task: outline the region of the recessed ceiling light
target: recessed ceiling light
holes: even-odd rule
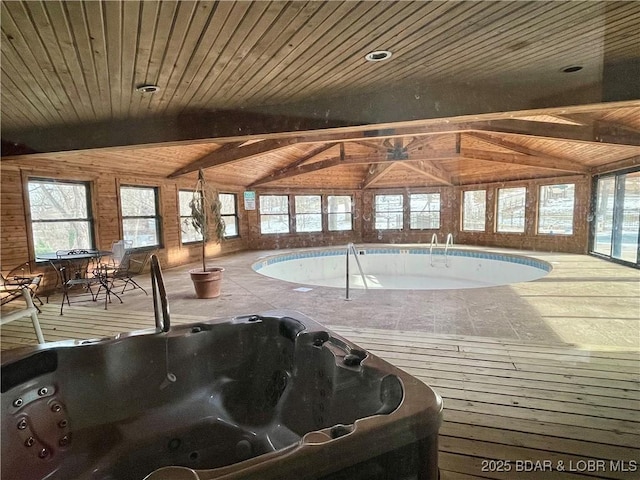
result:
[[[568,66],[562,69],[562,72],[567,73],[571,73],[579,71],[583,69],[583,67],[578,65],[571,65],[573,66]]]
[[[136,91],[142,93],[154,93],[158,91],[159,91],[159,87],[155,85],[145,84],[136,87]]]
[[[389,51],[383,50],[378,50],[380,51],[375,51],[368,53],[365,57],[366,60],[372,62],[378,62],[390,59],[392,55],[393,54]]]

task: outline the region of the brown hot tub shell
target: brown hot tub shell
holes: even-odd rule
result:
[[[2,478],[19,480],[126,479],[170,480],[241,479],[437,479],[437,434],[443,410],[440,397],[422,382],[369,353],[298,312],[273,311],[258,315],[236,317],[226,322],[207,322],[173,327],[169,332],[146,331],[122,334],[112,338],[79,342],[60,342],[4,353],[2,365]]]

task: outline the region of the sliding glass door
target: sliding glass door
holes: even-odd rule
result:
[[[640,246],[640,171],[629,171],[600,177],[596,179],[595,190],[595,220],[592,231],[592,252],[628,264],[639,266]]]

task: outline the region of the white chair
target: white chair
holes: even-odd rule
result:
[[[38,314],[37,316],[38,311],[33,302],[30,289],[26,286],[21,288],[21,291],[26,304],[26,308],[13,311],[9,313],[3,314],[0,317],[0,324],[4,324],[29,316],[31,317],[32,322],[38,341],[38,343],[43,344],[45,343],[44,337],[39,323]]]

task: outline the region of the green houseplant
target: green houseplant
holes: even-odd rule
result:
[[[191,212],[191,223],[195,230],[201,235],[202,269],[193,269],[189,271],[196,293],[197,298],[214,298],[220,295],[223,267],[206,267],[206,246],[210,239],[220,243],[224,238],[225,225],[221,215],[221,203],[218,195],[218,191],[207,183],[202,168],[198,173],[198,179],[189,205]]]

